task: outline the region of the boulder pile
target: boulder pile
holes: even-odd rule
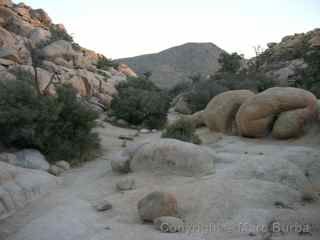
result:
[[[229,91],[221,94],[213,98],[205,109],[201,114],[205,124],[210,130],[224,133],[232,135],[238,135],[247,137],[258,138],[264,137],[270,134],[277,139],[287,139],[300,136],[303,132],[307,123],[317,118],[318,113],[317,106],[317,98],[311,92],[301,89],[289,87],[274,87],[266,90],[256,95],[250,91],[244,90]]]

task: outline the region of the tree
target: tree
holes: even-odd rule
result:
[[[165,123],[167,118],[167,114],[169,107],[169,98],[167,93],[161,90],[152,82],[144,77],[138,78],[128,78],[127,82],[123,82],[117,86],[118,94],[112,101],[111,106],[115,116],[120,119],[123,119],[134,125],[143,125],[151,129],[156,128],[161,128]]]
[[[225,52],[221,54],[219,60],[218,60],[221,65],[221,69],[218,71],[220,72],[237,73],[239,70],[241,66],[241,60],[242,60],[241,56],[237,53],[235,53],[229,54]]]

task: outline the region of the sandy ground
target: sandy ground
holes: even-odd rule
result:
[[[127,240],[195,239],[281,239],[319,239],[320,229],[320,207],[319,203],[305,204],[299,204],[297,199],[300,195],[295,191],[283,186],[254,179],[235,180],[228,178],[219,178],[214,175],[200,178],[144,174],[119,175],[112,172],[110,164],[113,154],[121,150],[123,142],[118,139],[118,135],[134,135],[137,131],[118,128],[108,124],[105,128],[99,129],[102,140],[103,149],[100,157],[93,161],[65,173],[61,176],[63,184],[46,196],[33,202],[19,211],[15,215],[0,222],[0,240],[104,240],[108,239]],[[155,190],[166,190],[176,192],[181,215],[186,222],[192,224],[202,224],[199,231],[171,234],[161,233],[154,229],[152,225],[142,224],[139,219],[136,206],[138,201],[146,194]],[[234,137],[228,137],[217,134],[212,136],[206,129],[201,129],[199,132],[205,144],[218,152],[229,152],[234,153],[262,151],[266,154],[282,153],[283,145],[287,146],[288,142],[279,142],[275,143],[269,140],[246,140]],[[294,219],[306,218],[306,222],[310,222],[315,225],[319,223],[318,230],[310,234],[300,234],[294,231],[287,234],[279,233],[271,236],[266,233],[251,234],[247,231],[241,232],[229,232],[227,227],[232,227],[237,225],[236,221],[266,223],[268,216],[277,216],[285,222]],[[136,180],[136,189],[126,192],[120,192],[115,189],[116,182],[129,177]],[[112,203],[114,209],[102,213],[95,210],[92,206],[105,198]],[[287,202],[292,201],[293,208],[285,209],[277,209],[271,204],[275,195]],[[139,136],[135,138],[135,142],[159,138],[161,133],[152,133]],[[217,165],[217,175],[221,174],[225,168],[225,164]],[[214,231],[207,228],[209,223],[214,223],[218,229]]]

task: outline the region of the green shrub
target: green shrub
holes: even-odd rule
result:
[[[175,86],[169,90],[169,95],[173,98],[177,96],[182,93],[185,93],[191,90],[192,88],[192,83],[187,81],[183,81],[178,83]]]
[[[235,73],[238,72],[241,66],[241,61],[242,57],[239,54],[235,53],[230,54],[226,53],[222,53],[219,58],[219,60],[218,60],[221,65],[221,69],[218,71],[223,72]]]
[[[144,78],[129,78],[127,82],[121,83],[117,88],[118,92],[118,96],[113,99],[111,106],[115,116],[119,119],[123,119],[132,124],[137,125],[142,125],[151,129],[156,128],[161,128],[165,123],[167,118],[167,114],[169,107],[169,98],[166,92],[160,90],[150,81]]]
[[[121,82],[117,87],[118,90],[129,88],[140,89],[140,90],[153,91],[161,91],[152,81],[144,77],[138,77],[140,78],[133,77],[129,77],[128,76],[127,81]]]
[[[114,68],[118,68],[119,64],[115,62],[110,59],[109,59],[104,56],[100,56],[97,63],[96,67],[99,69],[103,70],[108,71],[113,67]]]
[[[0,142],[8,146],[20,148],[33,148],[37,149],[47,156],[48,160],[52,162],[59,160],[74,161],[85,161],[99,148],[99,140],[97,134],[91,132],[95,125],[98,114],[87,108],[76,96],[76,90],[69,86],[62,86],[58,88],[56,96],[45,96],[39,95],[34,86],[32,79],[20,79],[13,81],[0,81]]]
[[[201,140],[197,134],[195,132],[195,128],[191,122],[186,119],[183,119],[183,118],[166,127],[165,131],[162,134],[162,138],[171,138],[179,140],[186,142],[190,142],[196,144],[201,144]]]

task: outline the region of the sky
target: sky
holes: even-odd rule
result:
[[[211,42],[229,52],[238,52],[248,58],[254,56],[254,47],[259,45],[266,49],[267,42],[279,42],[284,36],[307,31],[320,27],[320,0],[180,0],[22,0],[33,8],[43,8],[53,20],[54,23],[63,23],[68,31],[81,46],[94,50],[110,58],[114,59],[158,52],[168,48],[190,42]]]

